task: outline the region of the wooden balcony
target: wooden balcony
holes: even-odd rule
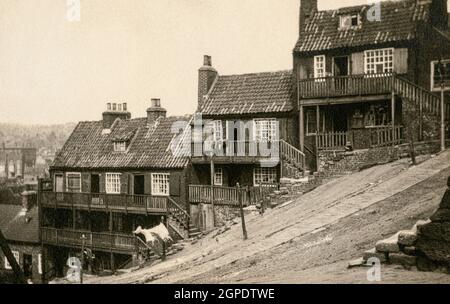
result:
[[[243,206],[255,205],[259,203],[268,196],[268,194],[278,189],[278,184],[265,184],[258,187],[245,187],[241,188],[233,187],[229,187],[202,185],[189,185],[189,202],[194,204],[203,203],[210,204],[212,199],[216,205],[226,205],[239,207],[239,199],[241,199]]]
[[[135,252],[137,248],[143,248],[143,245],[137,241],[135,236],[131,234],[111,233],[97,233],[85,231],[80,231],[65,229],[61,229],[41,227],[42,242],[47,245],[51,245],[69,247],[74,247],[81,248],[83,235],[85,236],[84,247],[92,249],[102,251],[122,253],[131,253]]]
[[[44,207],[79,209],[97,211],[112,211],[129,213],[150,214],[167,214],[167,197],[160,196],[137,195],[115,194],[105,194],[62,192],[49,192],[43,191],[41,194],[41,202]]]
[[[214,158],[214,162],[218,164],[230,164],[234,163],[239,164],[253,164],[260,163],[265,161],[278,163],[280,155],[280,143],[278,140],[269,142],[243,141],[233,141],[225,140],[213,143]],[[206,143],[198,142],[200,143],[192,143],[192,162],[195,164],[205,164],[210,162],[210,150]]]
[[[388,94],[392,92],[395,75],[391,74],[366,74],[362,75],[341,76],[298,80],[300,99],[307,99],[352,96],[379,95]]]

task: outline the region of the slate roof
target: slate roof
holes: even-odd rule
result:
[[[25,213],[22,213],[22,205],[18,204],[10,204],[0,203],[0,228],[7,240],[12,241],[35,243],[39,243],[39,229],[38,208],[35,206]]]
[[[219,115],[242,114],[288,112],[293,109],[292,103],[293,91],[293,75],[292,70],[238,75],[219,76],[203,105],[201,112],[205,115]]]
[[[319,11],[314,13],[312,17],[307,20],[305,25],[301,29],[298,41],[294,49],[297,52],[307,52],[359,46],[379,44],[388,42],[407,41],[415,38],[415,31],[417,23],[428,19],[430,12],[430,3],[416,3],[416,0],[403,0],[401,1],[385,1],[381,2],[381,22],[369,21],[367,17],[367,12],[372,5],[363,5],[343,8],[335,10]],[[340,15],[359,13],[361,17],[361,24],[358,28],[343,30],[339,29]]]
[[[54,169],[59,168],[88,169],[119,168],[127,168],[146,169],[151,168],[166,169],[184,168],[188,161],[188,157],[175,155],[171,150],[171,145],[176,135],[171,133],[172,124],[178,121],[184,121],[189,122],[190,118],[184,117],[170,117],[166,118],[160,117],[155,124],[147,126],[147,118],[139,118],[127,120],[117,119],[111,127],[111,134],[102,134],[103,127],[102,121],[80,122],[56,157],[51,167]],[[113,146],[113,142],[119,140],[129,140],[128,148],[126,152],[115,152]]]

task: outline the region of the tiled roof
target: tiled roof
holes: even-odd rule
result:
[[[401,1],[385,1],[381,2],[381,21],[369,21],[367,17],[367,12],[374,5],[365,5],[342,8],[337,10],[319,11],[312,16],[301,29],[299,39],[295,47],[294,51],[299,52],[304,52],[326,50],[339,48],[352,47],[385,43],[397,41],[407,41],[414,38],[417,22],[429,19],[430,4],[425,2],[417,4],[416,0],[403,0]],[[357,29],[339,30],[340,15],[360,13],[361,19],[361,24]]]
[[[124,168],[134,168],[138,169],[151,168],[182,168],[188,163],[188,158],[183,156],[174,155],[171,150],[171,145],[176,135],[171,133],[171,128],[174,123],[178,121],[184,121],[188,122],[191,118],[183,117],[169,117],[167,118],[159,117],[156,124],[147,127],[147,118],[140,118],[128,120],[116,120],[112,126],[110,134],[102,134],[102,121],[86,122],[80,122],[77,126],[52,164],[52,168],[76,168],[81,169]],[[115,152],[113,146],[113,142],[120,139],[125,140],[130,139],[129,143],[129,147],[126,152]]]
[[[18,204],[10,204],[0,203],[0,228],[7,240],[14,241],[35,243],[39,243],[39,228],[38,209],[36,206],[24,214],[22,211],[22,206]]]
[[[265,113],[288,112],[292,110],[293,85],[292,82],[293,73],[290,69],[289,71],[284,71],[237,75],[219,76],[205,102],[201,112],[206,115],[220,115]]]

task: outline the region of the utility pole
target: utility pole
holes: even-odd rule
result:
[[[440,106],[441,112],[441,124],[440,122],[441,130],[441,151],[445,151],[445,101],[445,97],[444,93],[445,89],[445,79],[444,81],[445,68],[441,58],[438,63],[441,82],[440,84],[441,90],[441,102]]]
[[[7,258],[8,262],[12,269],[14,273],[16,281],[16,283],[21,284],[27,284],[27,282],[21,268],[16,259],[12,253],[3,234],[1,230],[0,231],[0,246],[3,252],[5,257]]]
[[[241,192],[240,190],[241,190],[239,183],[237,183],[236,186],[240,210],[241,220],[242,224],[243,236],[244,240],[247,240],[248,238],[245,221],[245,219],[243,207]]]
[[[214,156],[214,151],[211,152],[210,162],[211,186],[211,190],[210,199],[212,210],[213,223],[213,227],[216,227],[215,207],[214,204],[214,195],[215,175]]]

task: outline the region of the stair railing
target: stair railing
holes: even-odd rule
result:
[[[168,215],[173,217],[182,227],[188,231],[189,229],[190,217],[188,213],[174,200],[170,197],[168,197],[167,200],[167,211]]]
[[[284,140],[280,140],[280,147],[281,157],[301,170],[305,171],[306,161],[306,155],[301,151]]]

